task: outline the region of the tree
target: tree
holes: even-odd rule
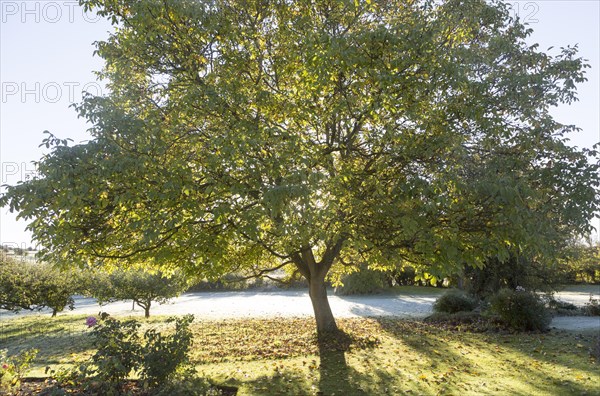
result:
[[[18,262],[9,258],[0,258],[0,308],[16,312],[23,310],[40,310],[46,307],[51,308],[53,318],[67,307],[74,309],[74,301],[72,296],[79,291],[79,272],[72,270],[61,271],[47,264]]]
[[[584,242],[578,241],[572,241],[566,250],[566,253],[560,262],[561,274],[563,283],[567,283],[568,280],[571,283],[582,282],[595,284],[600,283],[600,242],[593,243],[591,238]]]
[[[563,280],[560,275],[556,262],[551,263],[533,260],[529,257],[518,256],[511,254],[509,258],[503,261],[496,258],[491,258],[486,262],[484,267],[480,268],[466,267],[462,275],[464,283],[463,286],[468,292],[480,298],[487,298],[497,293],[503,289],[515,290],[522,288],[530,292],[544,292],[549,293],[555,291]]]
[[[76,110],[92,124],[90,142],[71,146],[50,134],[42,143],[52,150],[38,162],[38,176],[9,188],[0,202],[30,221],[30,227],[45,259],[116,266],[143,264],[156,268],[180,268],[187,273],[214,277],[244,268],[256,275],[291,265],[306,278],[320,336],[338,330],[326,296],[326,278],[332,266],[365,265],[378,269],[412,265],[434,283],[444,274],[459,271],[465,264],[481,267],[490,256],[505,261],[516,248],[532,255],[550,255],[565,236],[589,231],[589,220],[599,205],[597,152],[568,147],[564,135],[578,128],[556,122],[549,114],[550,107],[576,100],[575,84],[585,81],[585,63],[571,46],[550,55],[524,43],[531,31],[512,17],[506,5],[495,1],[326,1],[298,2],[250,0],[170,1],[83,0],[83,7],[110,19],[116,28],[107,40],[95,45],[106,66],[99,74],[111,92],[105,96],[87,96]]]
[[[120,270],[109,274],[97,274],[93,277],[94,281],[90,286],[90,294],[99,300],[99,304],[120,300],[133,300],[135,304],[143,308],[147,319],[150,315],[150,309],[153,302],[166,303],[170,299],[178,296],[187,289],[188,285],[186,279],[180,272],[167,276],[159,272],[155,273],[151,273],[141,270],[130,270],[124,271]]]

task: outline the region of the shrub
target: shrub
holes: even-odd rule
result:
[[[189,363],[188,354],[192,341],[192,333],[189,328],[194,318],[192,314],[179,318],[169,318],[166,322],[175,322],[175,330],[172,334],[164,335],[154,329],[147,330],[142,338],[139,334],[140,323],[135,320],[119,321],[111,318],[102,313],[98,323],[88,318],[86,323],[93,328],[92,334],[94,338],[93,345],[98,349],[89,362],[69,371],[62,370],[52,371],[53,377],[64,386],[73,386],[91,394],[116,395],[121,394],[124,382],[132,372],[139,372],[144,389],[152,389],[150,394],[204,394],[184,392],[178,393],[174,389],[187,389],[191,383],[198,385],[204,383],[197,377],[194,369]]]
[[[342,278],[342,286],[337,288],[336,289],[335,293],[341,295],[370,294],[384,289],[387,285],[384,272],[369,269],[363,266],[359,271],[347,275]]]
[[[447,292],[436,300],[433,306],[434,311],[437,312],[454,313],[464,311],[471,311],[477,307],[478,303],[476,299],[468,295],[463,291],[456,289]]]
[[[124,379],[126,379],[131,371],[138,368],[140,357],[140,345],[138,331],[140,324],[134,320],[130,320],[122,322],[108,317],[103,323],[95,327],[92,333],[95,339],[93,345],[98,349],[92,357],[92,361],[95,367],[93,371],[97,379],[104,384],[110,389],[104,391],[118,389]]]
[[[543,331],[547,330],[551,320],[551,317],[540,298],[534,293],[522,290],[502,289],[490,298],[489,313],[498,317],[503,324],[514,330],[521,331]]]
[[[589,303],[588,301],[583,308],[583,312],[588,316],[600,316],[600,301],[599,299],[595,299],[590,295]]]
[[[168,322],[175,322],[175,333],[165,336],[153,329],[147,330],[144,336],[145,344],[141,350],[142,359],[140,376],[149,386],[153,388],[170,381],[179,367],[189,364],[188,355],[189,349],[192,344],[192,333],[188,327],[194,319],[193,315],[187,315],[183,317],[175,319],[169,319]]]
[[[551,308],[553,308],[559,310],[564,310],[573,311],[577,310],[577,306],[571,303],[553,299],[552,298],[549,302],[550,309]]]
[[[548,302],[548,307],[552,310],[552,314],[558,316],[576,316],[580,315],[585,314],[585,309],[580,309],[575,305],[571,303],[558,300],[553,299],[555,298],[550,298]]]
[[[6,356],[6,351],[2,350],[0,354],[0,389],[8,388],[9,390],[19,386],[22,380],[29,368],[32,362],[36,357],[38,353],[38,349],[28,349],[20,352],[16,355],[9,357]]]

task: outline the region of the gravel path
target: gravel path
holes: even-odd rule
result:
[[[302,290],[291,291],[254,291],[186,293],[166,304],[157,304],[151,308],[151,315],[174,315],[192,313],[198,318],[213,319],[256,317],[293,317],[312,316],[313,312],[308,293]],[[394,316],[404,318],[422,318],[432,313],[432,304],[440,294],[416,295],[403,295],[339,296],[330,295],[329,300],[335,317],[383,316]],[[131,301],[118,302],[99,307],[94,299],[89,298],[75,297],[75,309],[61,314],[96,314],[101,310],[114,315],[143,315],[143,311],[137,306],[133,312]],[[560,329],[574,330],[591,329],[600,329],[600,317],[556,317],[550,326]],[[560,292],[556,297],[561,300],[571,302],[580,306],[589,301],[590,292]],[[14,314],[0,311],[0,320],[14,317]],[[28,312],[19,315],[28,315],[33,314]]]

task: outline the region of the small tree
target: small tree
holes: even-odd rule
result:
[[[140,270],[119,270],[109,274],[98,274],[93,277],[90,294],[98,299],[99,303],[103,304],[114,301],[121,300],[133,300],[135,304],[144,309],[145,317],[149,318],[152,302],[164,303],[172,298],[176,297],[186,290],[188,286],[188,282],[181,272],[177,272],[173,275],[167,276],[160,272],[152,273]]]
[[[23,310],[40,310],[46,307],[51,308],[53,317],[66,308],[74,309],[74,301],[72,296],[80,291],[80,273],[76,270],[61,270],[48,264],[19,262],[9,258],[0,258],[0,308],[16,312]]]

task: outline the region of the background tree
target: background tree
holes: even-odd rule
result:
[[[126,271],[120,270],[107,274],[97,273],[91,278],[94,280],[89,287],[89,292],[93,297],[97,298],[100,304],[121,300],[132,300],[135,304],[144,309],[145,317],[149,318],[152,302],[165,303],[171,299],[178,296],[186,290],[188,286],[188,282],[181,272],[177,272],[168,276],[165,275],[160,272],[152,273],[147,271],[130,269]]]
[[[512,255],[506,260],[502,261],[497,258],[490,258],[482,268],[466,267],[463,273],[463,287],[470,293],[480,298],[487,298],[497,293],[502,289],[516,290],[522,288],[530,292],[554,292],[564,280],[561,276],[558,266],[554,259],[552,263],[537,261],[525,256]]]
[[[40,310],[46,307],[52,309],[52,317],[56,316],[58,312],[62,312],[67,307],[74,309],[73,295],[80,292],[81,279],[80,272],[72,269],[62,271],[47,264],[40,263],[18,262],[10,258],[0,258],[0,308],[16,312],[23,310]]]
[[[580,282],[596,284],[600,283],[600,242],[593,243],[590,239],[584,243],[580,241],[575,241],[571,242],[565,251],[565,254],[560,261],[559,269],[563,284]]]
[[[123,0],[85,0],[82,6],[110,19],[116,27],[108,39],[95,45],[106,66],[99,74],[111,92],[105,96],[89,96],[76,108],[92,125],[90,142],[70,147],[50,134],[44,143],[51,151],[38,164],[39,176],[9,188],[0,202],[31,221],[30,227],[45,259],[119,266],[140,264],[211,277],[245,268],[259,275],[292,264],[307,280],[319,335],[338,330],[326,296],[325,279],[332,266],[367,265],[375,269],[411,265],[434,283],[446,273],[458,271],[465,265],[482,266],[491,256],[505,261],[516,248],[531,256],[552,254],[567,235],[588,232],[591,215],[598,209],[598,165],[587,160],[597,153],[568,147],[564,135],[577,127],[558,123],[548,114],[551,107],[576,100],[575,84],[585,81],[583,61],[570,46],[550,55],[525,42],[531,31],[510,17],[508,6],[495,1],[325,1],[297,2],[250,0],[131,2]]]

